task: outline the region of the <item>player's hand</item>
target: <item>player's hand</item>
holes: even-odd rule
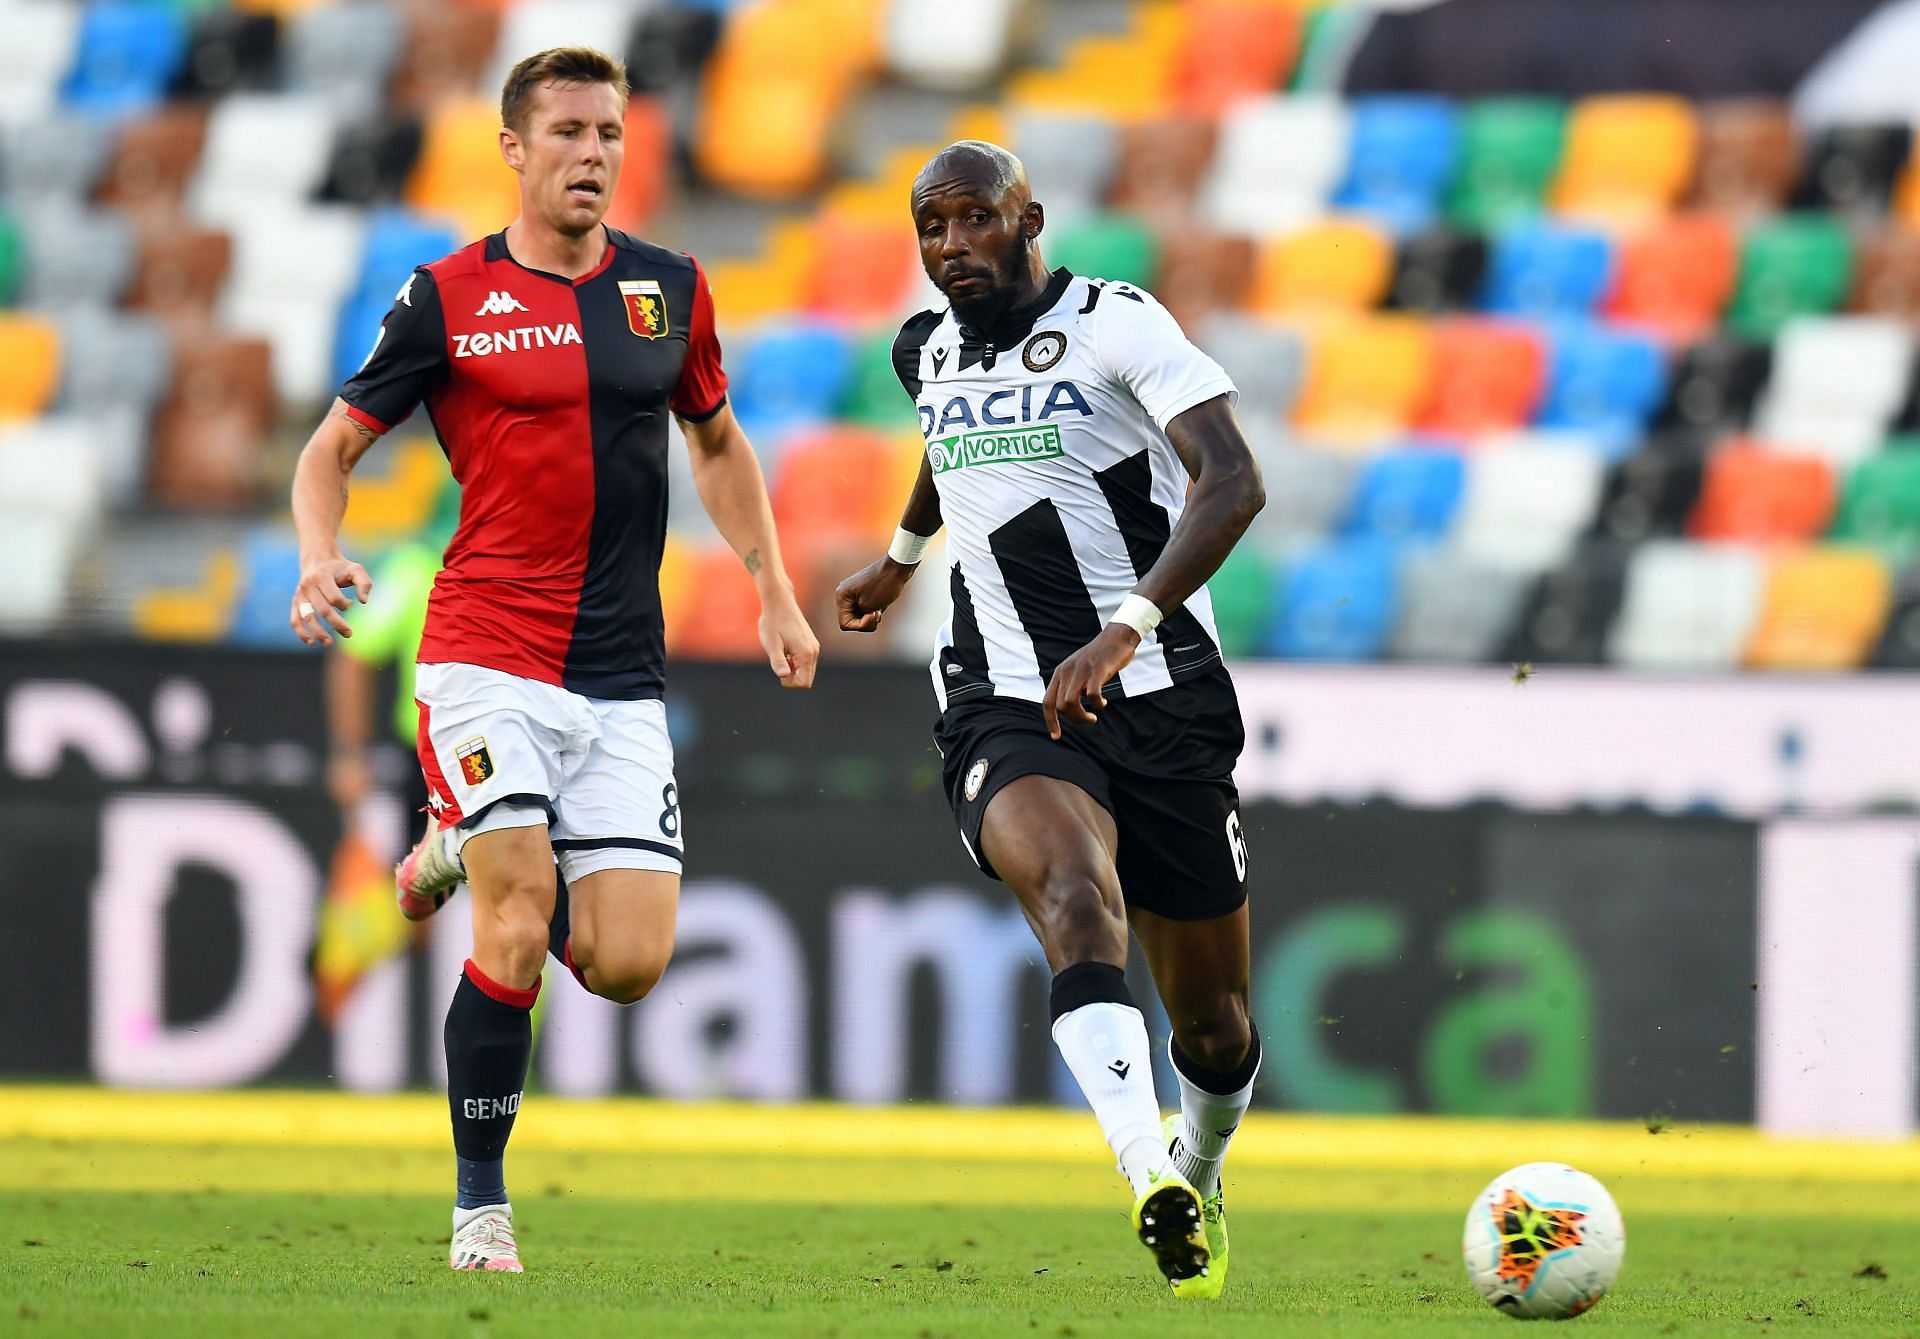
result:
[[[885,612],[900,596],[917,567],[896,563],[891,557],[884,556],[838,584],[835,591],[839,628],[844,631],[869,632],[877,630]]]
[[[1054,741],[1061,738],[1060,717],[1082,723],[1094,723],[1098,718],[1093,708],[1104,709],[1107,704],[1102,688],[1131,662],[1141,639],[1134,630],[1121,624],[1108,623],[1093,640],[1059,664],[1050,682],[1042,704],[1047,730]]]
[[[345,592],[353,589],[362,605],[367,602],[373,583],[364,566],[340,556],[306,563],[290,605],[290,625],[304,643],[331,646],[333,642],[327,631],[329,625],[343,637],[350,637],[352,632],[343,614],[352,604]]]
[[[773,671],[784,688],[809,689],[815,680],[819,655],[819,642],[790,592],[785,598],[765,601],[758,627],[759,638]]]

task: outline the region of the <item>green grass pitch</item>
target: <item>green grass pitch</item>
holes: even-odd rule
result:
[[[453,1275],[445,1266],[450,1174],[442,1107],[433,1098],[359,1099],[312,1093],[188,1097],[0,1087],[0,1334],[186,1336],[530,1335],[875,1336],[1500,1335],[1516,1322],[1493,1313],[1467,1284],[1457,1253],[1465,1204],[1492,1174],[1529,1157],[1565,1157],[1608,1181],[1628,1222],[1628,1261],[1617,1289],[1578,1329],[1640,1335],[1920,1334],[1920,1145],[1778,1144],[1741,1131],[1255,1116],[1237,1141],[1228,1183],[1234,1259],[1226,1297],[1211,1306],[1172,1300],[1127,1228],[1127,1198],[1088,1119],[1075,1113],[776,1109],[530,1100],[507,1165],[527,1275]]]

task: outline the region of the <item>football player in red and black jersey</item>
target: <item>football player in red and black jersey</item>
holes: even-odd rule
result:
[[[413,272],[399,293],[369,356],[302,451],[292,493],[304,564],[289,622],[308,644],[351,635],[346,611],[372,594],[369,574],[338,547],[350,470],[377,439],[423,403],[463,492],[460,521],[434,585],[418,659],[419,755],[436,821],[397,873],[402,912],[424,919],[464,880],[471,891],[474,947],[445,1020],[446,1064],[458,1173],[452,1268],[520,1271],[501,1161],[521,1097],[531,1045],[530,1016],[549,948],[591,992],[627,1004],[658,983],[671,954],[683,847],[682,819],[663,707],[664,651],[658,575],[666,529],[668,414],[679,418],[703,504],[756,581],[761,601],[760,638],[774,673],[786,687],[810,687],[819,651],[784,571],[762,473],[729,404],[709,289],[698,262],[608,228],[601,223],[620,172],[627,83],[620,63],[587,48],[542,51],[516,65],[502,90],[501,154],[520,179],[520,216],[504,230]]]

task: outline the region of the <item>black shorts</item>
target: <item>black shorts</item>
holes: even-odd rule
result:
[[[981,849],[980,834],[986,808],[1000,788],[1023,775],[1061,778],[1085,791],[1111,814],[1118,833],[1117,872],[1127,904],[1174,920],[1204,920],[1231,913],[1246,901],[1247,851],[1232,774],[1245,738],[1234,685],[1224,667],[1217,666],[1203,676],[1140,697],[1111,699],[1093,726],[1062,721],[1062,740],[1049,738],[1040,704],[1010,697],[978,697],[953,703],[937,720],[933,737],[943,757],[943,781],[967,848],[984,874],[998,878]]]

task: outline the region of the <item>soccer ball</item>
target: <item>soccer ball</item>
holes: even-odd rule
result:
[[[1498,1176],[1477,1196],[1467,1215],[1463,1238],[1465,1265],[1477,1289],[1497,1309],[1514,1317],[1563,1319],[1576,1316],[1596,1305],[1616,1280],[1624,1257],[1625,1233],[1620,1211],[1598,1180],[1563,1163],[1527,1163]]]

